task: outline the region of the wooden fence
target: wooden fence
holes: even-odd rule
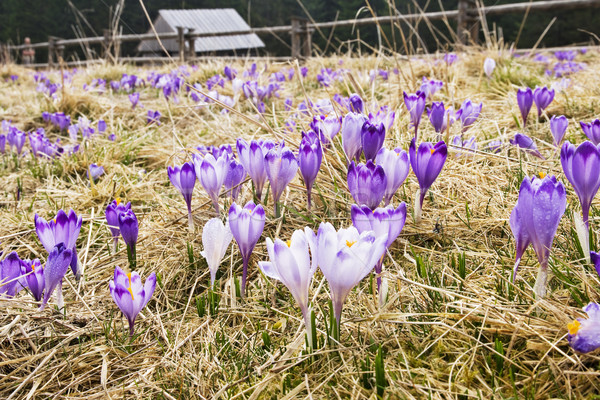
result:
[[[48,49],[48,62],[43,64],[33,64],[37,67],[54,67],[59,59],[64,59],[65,48],[71,46],[79,46],[102,45],[104,59],[110,60],[157,61],[156,57],[119,58],[120,43],[174,39],[178,42],[178,56],[180,63],[194,58],[194,41],[199,38],[248,34],[264,35],[285,33],[291,35],[291,58],[306,58],[311,56],[312,46],[312,34],[317,29],[321,29],[374,24],[398,24],[402,22],[408,23],[423,20],[457,20],[457,39],[460,44],[476,43],[481,19],[489,16],[536,11],[559,11],[600,7],[600,0],[552,0],[517,3],[484,7],[479,5],[478,0],[459,0],[458,9],[445,11],[408,14],[313,23],[304,18],[292,18],[292,25],[254,28],[249,30],[214,33],[199,33],[180,27],[173,33],[149,33],[112,36],[111,30],[105,30],[103,36],[72,39],[62,39],[50,36],[47,42],[24,45],[0,45],[0,61],[11,60],[13,55],[25,49]],[[76,63],[84,64],[90,61],[81,61]]]

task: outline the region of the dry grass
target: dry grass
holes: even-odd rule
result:
[[[380,309],[368,278],[351,293],[343,313],[340,344],[326,341],[328,290],[321,273],[317,273],[311,289],[321,347],[308,355],[300,312],[286,288],[260,275],[256,262],[267,258],[263,239],[259,242],[251,261],[248,298],[243,301],[234,295],[233,275],[241,275],[241,258],[235,245],[227,254],[218,276],[220,303],[217,315],[198,315],[195,298],[207,295],[208,268],[200,256],[202,224],[214,215],[209,200],[198,183],[193,202],[197,231],[188,233],[183,199],[167,179],[166,166],[187,157],[184,149],[200,145],[233,143],[237,137],[285,138],[290,147],[298,146],[301,128],[308,127],[309,117],[299,116],[297,132],[286,136],[283,127],[291,112],[284,111],[283,99],[293,97],[295,106],[306,97],[315,101],[338,93],[360,92],[369,104],[389,105],[398,114],[385,146],[409,148],[408,116],[402,105],[402,90],[416,90],[423,75],[447,82],[435,99],[457,106],[466,98],[484,102],[482,117],[466,136],[476,135],[481,151],[492,138],[507,141],[517,130],[516,89],[522,85],[551,84],[539,63],[473,50],[451,67],[426,61],[398,61],[382,58],[310,59],[308,79],[285,83],[281,97],[267,104],[265,118],[257,121],[251,105],[243,99],[233,108],[239,111],[222,114],[217,104],[199,108],[183,95],[179,104],[167,103],[154,88],[143,88],[140,101],[146,107],[132,111],[126,94],[95,95],[83,92],[82,85],[98,77],[117,77],[123,72],[147,73],[131,66],[95,66],[79,71],[61,99],[52,103],[36,91],[31,72],[15,66],[3,66],[0,75],[19,74],[18,83],[0,83],[0,119],[11,119],[20,127],[42,126],[41,111],[63,110],[75,117],[82,111],[94,122],[103,117],[119,139],[114,143],[99,137],[86,143],[83,152],[50,164],[23,158],[18,169],[10,155],[3,158],[1,170],[4,187],[0,211],[0,238],[4,252],[17,251],[22,258],[47,257],[33,230],[34,213],[52,217],[59,208],[72,208],[85,219],[77,245],[85,271],[83,280],[77,284],[69,272],[65,281],[66,315],[60,315],[52,305],[41,312],[24,290],[14,299],[0,299],[0,397],[13,399],[180,398],[278,399],[303,398],[375,398],[375,357],[381,344],[386,381],[385,398],[591,398],[600,391],[597,355],[578,355],[568,348],[565,325],[580,313],[581,306],[599,298],[600,286],[594,269],[582,261],[570,216],[579,211],[576,197],[569,188],[569,205],[554,243],[550,297],[536,301],[531,294],[538,264],[532,251],[527,252],[516,284],[509,282],[515,249],[508,222],[522,176],[542,171],[557,174],[566,185],[545,117],[525,128],[548,158],[542,162],[505,146],[499,154],[480,151],[470,158],[451,156],[425,202],[422,222],[416,226],[411,216],[386,261],[385,274],[390,281],[389,302]],[[144,278],[154,270],[161,277],[153,298],[136,322],[138,335],[130,343],[124,319],[110,297],[108,287],[115,265],[127,265],[126,250],[110,255],[110,235],[104,219],[104,207],[117,195],[131,202],[141,223],[137,267]],[[338,142],[326,156],[314,193],[315,209],[307,213],[303,185],[298,177],[282,197],[285,204],[282,218],[275,219],[269,197],[264,237],[289,237],[293,230],[325,220],[339,227],[351,225],[343,156]],[[597,116],[600,57],[593,53],[583,57],[590,68],[572,77],[572,87],[557,96],[547,113],[569,116],[568,140],[579,143],[584,137],[575,122]],[[337,67],[340,60],[352,72],[332,88],[319,88],[314,78],[322,66]],[[401,73],[370,87],[367,72],[375,66],[392,70],[396,65]],[[394,200],[411,203],[418,185],[412,172]],[[224,67],[216,61],[200,65],[188,80],[205,79]],[[91,188],[84,173],[91,162],[105,166],[106,174]],[[498,59],[498,68],[492,81],[481,75],[483,60],[488,54]],[[161,127],[145,126],[146,110],[157,109],[164,115]],[[425,118],[420,132],[433,141],[434,131]],[[598,209],[593,209],[592,230],[597,232]],[[248,182],[242,195],[244,202],[252,199]],[[277,71],[288,64],[268,64],[269,72]],[[188,257],[187,244],[193,246],[193,261]]]

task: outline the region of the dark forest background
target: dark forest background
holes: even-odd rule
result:
[[[101,36],[104,29],[109,28],[117,0],[0,0],[0,42],[18,44],[28,35],[34,43],[47,41],[50,35],[65,38],[75,38],[77,29],[85,36]],[[292,16],[310,17],[316,21],[329,21],[372,16],[365,0],[143,0],[152,20],[156,17],[159,9],[212,8],[235,8],[252,27],[288,25]],[[533,13],[527,16],[518,41],[518,47],[525,48],[533,46],[553,18],[557,18],[541,43],[541,47],[548,47],[575,44],[588,44],[598,41],[589,33],[600,34],[600,17],[597,9],[585,10]],[[456,9],[458,0],[370,0],[369,4],[377,15],[390,15],[392,3],[402,13],[416,12],[420,8],[427,11],[439,11],[441,3],[446,10]],[[349,28],[336,28],[334,35],[335,39],[327,47],[328,52],[339,50],[344,52],[349,49],[340,44],[359,37],[366,43],[377,47],[378,37],[376,29],[373,25],[359,27],[353,31]],[[138,0],[126,0],[120,23],[124,34],[145,33],[150,27]],[[433,22],[431,30],[424,22],[419,25],[418,32],[430,52],[446,46],[451,35],[442,21]],[[510,43],[515,41],[524,18],[523,13],[487,18],[489,29],[501,27],[505,42]],[[263,36],[268,52],[275,55],[289,55],[289,48],[271,36]],[[312,39],[320,49],[325,49],[330,30],[326,29],[321,33],[315,32]],[[390,39],[395,38],[397,51],[404,51],[398,30],[392,33],[388,25],[382,30]],[[515,3],[524,0],[484,0],[485,5]],[[123,48],[123,55],[135,55],[135,44]],[[412,32],[404,25],[404,34],[408,37]],[[417,43],[414,34],[411,41],[416,47]],[[283,39],[289,42],[289,35],[282,35]],[[368,51],[367,46],[362,46],[360,51]],[[351,48],[356,51],[356,44]],[[383,45],[388,46],[384,39]]]

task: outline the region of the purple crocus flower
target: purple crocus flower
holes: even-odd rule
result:
[[[581,353],[588,353],[600,347],[600,304],[592,302],[583,307],[583,311],[587,313],[589,319],[578,318],[574,320],[567,325],[568,331],[567,339],[572,349]]]
[[[265,156],[265,162],[266,172],[269,180],[275,207],[275,215],[279,217],[279,199],[285,188],[289,184],[296,174],[299,167],[298,162],[292,151],[284,146],[284,142],[276,149],[274,148],[268,151]]]
[[[329,284],[331,298],[338,329],[340,325],[342,308],[347,296],[356,285],[373,270],[379,259],[384,255],[387,241],[387,234],[378,237],[372,230],[361,233],[353,226],[338,231],[329,223],[322,222],[317,233],[317,263]]]
[[[369,112],[368,120],[373,124],[383,124],[385,128],[386,132],[389,132],[394,122],[395,118],[395,112],[389,110],[389,106],[382,106],[375,115]]]
[[[373,210],[365,206],[360,207],[354,204],[351,207],[351,216],[354,227],[361,233],[369,231],[373,231],[376,237],[381,237],[387,235],[386,248],[389,248],[399,235],[405,224],[407,210],[405,202],[401,202],[396,209],[391,205]],[[381,275],[383,264],[383,256],[377,263],[375,267],[375,271],[377,275]],[[377,276],[377,282],[378,290],[381,290],[381,277]]]
[[[580,125],[584,133],[588,138],[591,141],[596,145],[600,145],[600,119],[596,119],[590,123],[580,122]]]
[[[184,198],[187,207],[189,227],[192,232],[194,229],[194,224],[191,207],[193,190],[195,185],[196,178],[196,174],[193,162],[187,162],[180,166],[168,167],[167,170],[168,176],[171,182],[180,192]]]
[[[554,145],[558,147],[562,141],[569,123],[566,117],[561,115],[562,116],[552,116],[550,123],[550,129],[553,136],[554,141]]]
[[[427,99],[431,99],[436,92],[443,87],[443,83],[442,81],[430,80],[428,79],[424,76],[422,79],[422,83],[420,87],[420,91],[424,93],[425,93]]]
[[[72,250],[66,247],[63,242],[56,244],[49,253],[48,259],[44,271],[44,283],[45,291],[43,301],[39,310],[43,310],[55,289],[57,290],[57,302],[59,310],[63,308],[62,291],[62,280],[68,269],[72,259],[76,256]]]
[[[538,297],[544,297],[546,293],[547,270],[550,253],[555,234],[566,207],[566,194],[564,185],[553,176],[547,176],[542,179],[525,177],[521,184],[518,199],[509,219],[510,226],[516,241],[516,260],[513,275],[513,281],[516,275],[522,255],[528,246],[532,244],[538,259],[540,267],[534,290]]]
[[[420,187],[420,194],[419,201],[415,203],[415,211],[416,220],[419,221],[421,216],[423,202],[427,192],[441,171],[447,158],[447,145],[443,140],[435,144],[428,142],[421,143],[417,149],[415,139],[412,139],[409,151],[409,157],[412,169],[416,176]]]
[[[77,257],[76,245],[76,241],[79,235],[82,223],[82,217],[78,217],[74,211],[70,210],[68,214],[61,209],[53,220],[48,222],[36,213],[34,218],[36,233],[40,241],[46,250],[50,253],[58,244],[62,243],[66,248],[70,250],[73,257],[71,261],[71,268],[78,281],[81,274]]]
[[[474,136],[468,139],[463,141],[462,136],[458,135],[453,137],[452,144],[455,148],[456,152],[456,157],[461,157],[462,155],[466,155],[470,154],[471,155],[478,149],[478,145]]]
[[[307,208],[311,209],[311,193],[314,182],[321,166],[323,153],[319,140],[313,132],[309,131],[308,133],[304,134],[299,147],[298,158],[299,169],[307,190]]]
[[[549,89],[546,87],[536,87],[533,93],[533,98],[537,108],[538,114],[538,119],[542,113],[549,105],[553,101],[555,94],[554,89]]]
[[[367,120],[363,126],[361,132],[361,144],[366,160],[374,160],[378,152],[382,148],[385,138],[386,131],[385,127],[382,123],[378,124],[373,124]]]
[[[235,160],[231,158],[229,165],[228,173],[225,179],[224,184],[225,192],[230,193],[232,202],[236,201],[242,188],[242,184],[246,177],[246,171],[243,165]]]
[[[230,229],[238,245],[243,261],[243,272],[241,290],[242,296],[245,296],[245,291],[247,275],[247,270],[249,262],[250,256],[256,244],[260,238],[264,229],[265,221],[265,211],[261,204],[256,205],[252,202],[248,202],[243,208],[235,203],[232,204],[229,210],[229,223]]]
[[[368,118],[362,114],[350,112],[343,119],[342,128],[341,126],[342,143],[348,162],[354,160],[358,161],[362,152],[362,128]]]
[[[135,109],[139,102],[140,97],[140,93],[136,92],[135,92],[128,95],[129,101],[130,101],[132,105],[132,109]],[[150,114],[149,115],[150,117]]]
[[[221,214],[218,200],[221,189],[229,172],[229,154],[223,154],[216,159],[211,153],[203,157],[198,154],[194,154],[193,159],[196,175],[200,182],[211,199],[217,215]]]
[[[140,276],[137,272],[125,273],[121,268],[117,266],[114,273],[114,279],[109,282],[109,287],[112,298],[116,304],[128,320],[130,336],[134,335],[134,326],[135,320],[140,311],[147,305],[155,290],[156,286],[156,274],[153,272],[146,280],[144,285]]]
[[[111,232],[113,239],[113,253],[116,253],[118,241],[120,235],[119,222],[119,216],[121,213],[131,209],[131,203],[129,202],[125,204],[121,202],[122,201],[118,198],[112,201],[107,207],[105,211],[105,215],[108,226]]]
[[[20,155],[23,147],[25,143],[27,136],[24,132],[16,128],[11,127],[7,136],[7,140],[10,147],[14,147],[17,154]]]
[[[363,100],[362,99],[358,94],[354,93],[349,97],[350,109],[349,111],[356,113],[362,113],[364,108]]]
[[[511,144],[516,146],[526,151],[539,158],[546,159],[538,150],[532,138],[524,134],[516,133],[513,139],[509,140]]]
[[[19,283],[19,278],[21,275],[21,268],[22,262],[16,252],[11,252],[0,264],[0,296],[4,295],[8,297],[14,297],[16,294],[22,287]]]
[[[517,93],[517,101],[521,114],[523,121],[523,127],[525,127],[527,122],[527,118],[533,103],[533,93],[530,87],[523,89],[519,89]]]
[[[161,113],[158,111],[148,110],[147,115],[147,124],[152,124],[161,125],[160,119],[161,117]]]
[[[592,142],[586,141],[577,147],[568,141],[563,144],[561,151],[561,164],[566,177],[573,187],[579,198],[582,210],[583,217],[583,221],[589,230],[589,211],[593,199],[600,187],[600,145],[596,146]]]
[[[247,173],[248,173],[254,184],[255,196],[261,201],[263,187],[267,179],[267,176],[265,162],[265,154],[271,149],[275,147],[275,144],[270,140],[258,141],[252,140],[249,145],[244,139],[238,138],[236,144],[238,156]]]
[[[440,133],[444,131],[447,125],[447,112],[444,106],[444,102],[433,102],[431,106],[427,111],[429,119],[436,133]]]
[[[5,154],[6,147],[6,143],[7,139],[6,140],[6,135],[2,134],[0,134],[0,152],[1,154]]]
[[[410,170],[408,155],[405,151],[400,148],[389,150],[384,147],[382,147],[375,158],[376,164],[382,166],[386,177],[386,188],[384,194],[384,205],[387,206],[391,201],[395,193],[405,180]]]
[[[378,207],[382,200],[386,191],[387,185],[387,178],[382,165],[376,165],[369,159],[366,164],[362,163],[357,165],[352,161],[348,169],[347,180],[349,190],[356,203],[360,205],[365,205],[373,210]]]
[[[316,234],[309,228],[305,226],[304,230],[295,230],[290,241],[286,243],[276,238],[274,242],[269,238],[265,239],[269,258],[268,262],[263,261],[259,262],[259,267],[267,277],[281,281],[288,289],[300,307],[304,319],[309,345],[313,346],[312,336],[311,315],[309,304],[309,288],[314,274],[317,268],[316,251]]]
[[[227,66],[224,67],[224,74],[227,78],[227,79],[231,81],[235,78],[237,74],[237,70],[234,69],[227,65]]]
[[[135,213],[130,208],[121,212],[118,216],[119,227],[121,235],[127,247],[127,251],[130,267],[134,271],[136,267],[136,247],[139,230],[139,224]]]
[[[106,122],[102,119],[98,121],[98,127],[97,125],[98,131],[98,132],[102,134],[106,132],[107,126]]]
[[[446,53],[443,58],[447,65],[449,66],[453,64],[457,61],[458,57],[456,54],[452,53]]]
[[[86,172],[88,178],[94,181],[102,175],[105,173],[103,166],[100,166],[94,163],[91,163]]]
[[[462,124],[462,132],[466,132],[473,124],[479,116],[481,112],[483,103],[481,103],[478,105],[472,103],[471,100],[467,99],[462,103],[461,107],[457,113],[457,118],[460,117]]]
[[[404,101],[405,105],[408,110],[410,115],[411,123],[415,130],[415,139],[418,134],[418,128],[420,123],[421,117],[425,109],[426,95],[422,91],[418,91],[414,94],[408,94],[404,91]]]
[[[21,263],[21,272],[22,280],[20,284],[24,287],[28,288],[35,300],[39,302],[42,300],[45,287],[45,281],[44,270],[38,258],[33,260],[23,260]]]
[[[314,118],[310,125],[313,130],[317,133],[319,138],[323,145],[327,148],[332,140],[339,132],[341,128],[342,118],[335,115],[323,116],[314,117]]]
[[[600,276],[600,254],[595,252],[590,252],[590,260],[594,265],[595,269],[599,276]]]

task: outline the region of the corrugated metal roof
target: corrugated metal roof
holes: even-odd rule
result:
[[[230,8],[226,9],[200,9],[178,10],[160,10],[159,15],[154,24],[157,32],[176,32],[176,27],[180,26],[188,29],[192,29],[197,33],[214,33],[250,30],[249,26],[238,13],[235,9]],[[261,39],[255,34],[200,38],[195,40],[195,49],[196,53],[257,48],[265,46]],[[137,47],[140,52],[160,52],[161,48],[156,41],[144,41]],[[179,49],[176,40],[166,40],[162,43],[168,51],[175,52]]]

